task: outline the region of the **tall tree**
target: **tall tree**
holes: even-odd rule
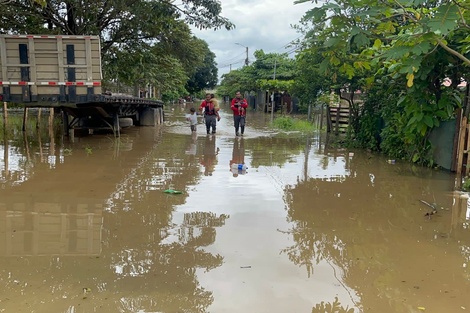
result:
[[[464,0],[441,1],[403,0],[387,0],[378,2],[371,0],[339,0],[327,2],[306,12],[303,18],[303,23],[311,25],[306,36],[307,41],[321,41],[329,50],[324,54],[326,63],[335,64],[338,60],[336,54],[339,51],[347,52],[355,57],[357,61],[352,66],[348,65],[338,68],[352,77],[356,68],[362,68],[373,63],[380,63],[391,73],[399,75],[406,75],[408,87],[412,85],[417,72],[426,64],[425,57],[430,54],[437,52],[441,49],[456,58],[452,62],[456,64],[462,63],[470,66],[470,61],[466,56],[470,48],[470,40],[468,20],[470,16],[468,1]],[[307,0],[299,0],[295,3],[307,2]]]
[[[193,36],[188,26],[183,21],[178,21],[169,33],[160,42],[154,43],[149,43],[142,41],[124,49],[113,46],[103,58],[104,75],[106,80],[119,81],[127,85],[133,85],[137,83],[142,86],[150,85],[155,86],[162,91],[162,94],[171,98],[177,98],[182,95],[187,93],[185,86],[190,76],[194,74],[197,68],[204,66],[204,54],[210,53],[208,46],[204,41]]]
[[[466,69],[470,63],[468,56],[470,38],[468,20],[468,1],[463,0],[441,1],[403,0],[385,0],[380,2],[369,0],[337,0],[325,2],[305,13],[302,21],[306,27],[305,48],[309,50],[313,43],[320,43],[323,48],[322,55],[324,59],[320,67],[333,77],[347,76],[351,80],[359,81],[370,90],[377,90],[377,84],[388,83],[401,85],[402,89],[398,91],[398,102],[388,104],[402,109],[384,117],[386,128],[392,125],[401,125],[398,136],[404,140],[398,146],[394,143],[388,147],[390,151],[404,151],[401,156],[417,162],[425,162],[431,147],[427,139],[431,129],[439,125],[440,121],[448,119],[452,116],[454,109],[461,105],[457,89],[443,87],[443,81],[449,77],[453,78],[454,87],[469,75]],[[370,69],[375,70],[375,75],[366,72]],[[383,108],[383,112],[393,112]],[[307,2],[300,0],[296,3]],[[388,134],[395,133],[389,130]],[[381,78],[388,76],[386,80]]]
[[[287,54],[271,53],[266,53],[262,50],[258,50],[253,53],[256,59],[251,65],[242,67],[242,68],[223,75],[221,85],[219,89],[219,93],[234,95],[237,90],[245,91],[268,90],[289,90],[293,82],[295,74],[295,61],[289,58]]]
[[[48,0],[45,6],[28,0],[15,0],[8,4],[0,4],[2,15],[0,22],[0,31],[8,33],[41,33],[76,35],[100,35],[102,39],[102,50],[104,54],[113,45],[123,45],[130,46],[141,41],[157,41],[162,40],[178,19],[184,19],[186,23],[201,28],[209,28],[218,29],[222,27],[229,29],[234,28],[233,24],[221,15],[221,3],[216,0],[185,0],[180,4],[163,0],[86,0]]]
[[[208,44],[202,40],[197,40],[199,41],[196,47],[193,45],[192,50],[199,49],[199,53],[202,54],[202,62],[194,67],[192,75],[190,75],[190,79],[187,81],[186,88],[190,94],[194,94],[200,91],[213,88],[217,85],[218,78],[218,74],[217,65],[215,61],[215,55],[209,48]]]

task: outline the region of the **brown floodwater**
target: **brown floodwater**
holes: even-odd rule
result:
[[[454,191],[455,177],[452,173],[416,167],[399,161],[390,165],[385,158],[371,153],[330,147],[326,135],[316,131],[308,135],[274,133],[268,127],[270,115],[262,113],[249,113],[245,138],[235,138],[231,117],[225,108],[215,136],[206,136],[203,124],[193,136],[183,115],[188,110],[176,106],[167,108],[165,125],[158,127],[136,127],[123,130],[120,140],[107,133],[72,138],[62,137],[58,131],[37,131],[32,126],[24,133],[12,130],[0,137],[0,262],[0,312],[55,312],[62,313],[113,312],[311,313],[349,312],[398,313],[405,312],[450,313],[470,311],[470,212],[467,194]],[[231,167],[231,163],[247,165],[246,171]],[[182,194],[167,194],[165,190],[178,190]]]

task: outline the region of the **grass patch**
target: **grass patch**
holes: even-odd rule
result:
[[[462,185],[462,190],[464,191],[468,191],[466,192],[470,191],[470,179],[469,177],[465,177],[464,180],[464,181]]]
[[[282,116],[284,117],[278,117],[274,119],[272,126],[275,128],[285,131],[313,132],[314,128],[314,124],[313,124],[306,120],[300,119],[295,118],[287,116]]]

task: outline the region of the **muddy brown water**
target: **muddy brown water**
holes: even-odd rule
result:
[[[50,134],[24,136],[17,132],[0,142],[0,312],[214,312],[318,313],[329,312],[371,312],[390,313],[413,312],[465,312],[470,310],[470,214],[466,194],[454,191],[455,177],[452,173],[415,167],[399,162],[388,164],[385,158],[365,152],[329,148],[325,135],[317,132],[310,135],[272,133],[268,127],[269,114],[249,113],[245,138],[235,138],[230,115],[224,110],[215,136],[206,136],[201,124],[196,135],[191,135],[181,106],[167,109],[165,126],[159,127],[137,127],[124,130],[119,141],[107,133],[70,139]],[[248,170],[239,172],[229,165],[246,163]],[[179,190],[183,194],[166,194],[167,189]]]

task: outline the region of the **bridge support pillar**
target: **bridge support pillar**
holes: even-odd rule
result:
[[[70,135],[70,130],[69,117],[68,113],[64,110],[62,110],[63,128],[65,137]]]
[[[146,108],[141,111],[139,118],[139,121],[141,126],[155,126],[163,123],[163,109],[161,108]]]
[[[115,137],[120,137],[120,129],[121,129],[119,121],[119,117],[117,113],[115,113],[113,117],[113,130]]]

